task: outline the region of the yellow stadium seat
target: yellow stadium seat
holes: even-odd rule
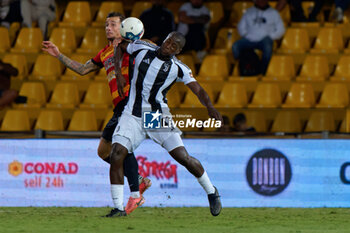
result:
[[[309,36],[311,42],[312,41],[316,38],[316,37],[321,27],[321,24],[318,22],[292,22],[291,25],[292,28],[301,28],[306,30]]]
[[[178,24],[178,15],[180,7],[185,3],[182,1],[169,1],[166,6],[173,14],[175,23]]]
[[[222,90],[219,95],[218,102],[214,105],[218,108],[223,107],[229,107],[242,108],[247,106],[248,100],[246,89],[244,85],[245,84],[235,83],[225,83]]]
[[[316,105],[317,108],[343,108],[348,106],[349,104],[349,94],[348,89],[346,85],[342,83],[328,83],[324,88],[323,92],[322,92],[319,104]]]
[[[204,5],[209,9],[211,18],[210,23],[212,25],[217,25],[222,22],[222,21],[224,18],[224,11],[223,7],[222,2],[218,1],[213,1],[211,2],[206,2]]]
[[[281,17],[285,24],[286,25],[288,25],[289,24],[291,20],[290,9],[289,5],[286,5],[281,12],[279,12]],[[276,7],[277,3],[276,1],[269,1],[269,5],[274,8]]]
[[[284,108],[309,108],[314,106],[315,104],[315,97],[314,90],[312,85],[307,83],[293,83],[287,95],[285,102],[282,106]]]
[[[8,29],[4,27],[0,27],[0,36],[1,34],[0,41],[0,53],[4,53],[8,51],[10,49],[11,45],[10,40],[9,33]]]
[[[78,89],[77,85],[73,83],[60,82],[58,83],[57,83],[53,91],[52,96],[49,103],[46,106],[49,108],[72,108],[76,107],[79,103],[80,102],[79,97]]]
[[[280,113],[279,111],[272,125],[271,132],[280,132],[293,133],[302,132],[302,127],[299,115],[296,111],[281,111]]]
[[[304,12],[304,16],[305,14],[306,18],[308,18],[310,13],[311,13],[314,7],[315,3],[314,1],[302,1],[302,7]],[[318,14],[316,18],[318,22],[324,22],[325,18],[324,20],[324,15],[322,14]]]
[[[167,101],[168,99],[168,104],[169,108],[176,108],[180,106],[181,102],[180,93],[177,87],[178,86],[174,86],[170,88],[170,89],[166,95]]]
[[[180,106],[182,108],[204,108],[204,107],[200,102],[198,99],[198,97],[190,90],[188,90],[185,96],[184,101]],[[214,102],[214,99],[213,90],[210,84],[206,83],[201,83],[203,84],[200,84],[207,93],[211,101]]]
[[[276,51],[279,53],[285,54],[292,55],[296,64],[301,64],[304,59],[305,59],[306,53],[310,48],[310,42],[307,30],[303,28],[287,28],[286,32],[282,40],[280,48]]]
[[[12,53],[38,53],[41,51],[43,38],[42,34],[39,28],[22,28],[20,31],[15,44],[14,48],[10,49]]]
[[[111,106],[112,106],[112,98],[109,89],[108,83],[106,82],[92,82],[86,92],[85,99],[84,97],[83,103],[80,104],[80,108],[107,108]]]
[[[230,15],[229,24],[233,26],[236,26],[242,17],[246,10],[254,5],[253,2],[249,1],[234,1]]]
[[[136,17],[139,18],[142,13],[147,9],[148,9],[152,7],[152,2],[144,1],[137,1],[135,2],[134,3],[132,8],[131,15],[132,17]]]
[[[77,53],[89,53],[93,55],[93,56],[97,54],[100,50],[106,46],[108,42],[107,42],[105,30],[102,28],[88,28],[84,36],[81,46],[77,49]]]
[[[245,113],[247,121],[247,125],[255,128],[257,132],[267,132],[267,125],[265,115],[263,112],[254,111],[252,112],[247,112]]]
[[[28,97],[27,98],[27,103],[23,104],[16,104],[15,107],[20,108],[39,108],[43,106],[46,102],[46,93],[44,84],[40,82],[24,82],[21,87],[20,92],[19,90],[19,95]]]
[[[227,78],[229,74],[229,65],[226,56],[222,55],[207,55],[204,59],[200,68],[198,76],[198,80],[202,80],[209,81],[216,80],[221,81]]]
[[[90,5],[88,1],[74,1],[72,2],[68,2],[68,4],[64,13],[62,22],[58,23],[60,27],[85,27],[89,25],[91,21],[91,12]]]
[[[68,131],[96,131],[98,130],[96,117],[94,112],[92,111],[80,110],[76,110],[73,114],[73,115],[68,127]]]
[[[350,55],[344,55],[342,56],[341,56],[336,66],[334,74],[330,78],[331,81],[349,81],[350,79]]]
[[[329,70],[328,60],[326,56],[320,55],[307,55],[303,64],[299,75],[296,79],[298,80],[296,81],[322,81],[326,79],[329,75],[330,71]]]
[[[217,54],[227,54],[232,57],[232,46],[234,42],[240,38],[240,36],[236,28],[229,28],[225,27],[220,29],[217,36],[215,40],[214,47],[211,51],[212,53]]]
[[[26,58],[24,55],[16,54],[6,54],[3,59],[3,62],[11,64],[14,67],[18,70],[18,74],[16,77],[17,79],[21,79],[21,80],[27,77],[28,75],[28,68]]]
[[[259,83],[254,93],[253,98],[251,104],[248,105],[249,108],[275,108],[280,106],[282,101],[280,88],[277,84],[273,83]]]
[[[118,12],[123,14],[125,16],[123,4],[122,2],[116,2],[109,1],[105,2],[102,2],[97,14],[95,21],[91,25],[97,27],[102,26],[102,28],[105,24],[106,19],[107,15],[111,12]]]
[[[347,121],[346,123],[347,120],[345,118],[344,121],[343,119],[339,128],[339,132],[342,133],[349,133],[346,128]]]
[[[74,52],[77,47],[76,39],[74,30],[71,28],[62,28],[56,27],[58,28],[54,28],[51,35],[49,40],[53,42],[59,49],[61,53],[69,55],[73,52]]]
[[[308,120],[306,125],[305,132],[311,132],[330,131],[335,131],[336,127],[335,126],[335,121],[332,112],[312,112]]]
[[[290,80],[295,77],[295,68],[294,61],[292,56],[278,55],[274,55],[271,59],[267,70],[266,75],[263,79],[265,81],[277,80],[278,81],[286,80]]]
[[[64,129],[63,117],[61,112],[56,110],[42,110],[39,115],[34,128],[48,131],[63,131]]]
[[[80,75],[74,71],[68,68],[65,71],[63,76],[61,76],[61,80],[69,81],[74,80],[81,80],[88,79],[94,75],[94,72],[89,73],[83,76]],[[86,54],[73,54],[70,58],[75,61],[80,62],[78,63],[84,64],[88,61],[91,60],[92,57]]]
[[[193,74],[195,75],[197,74],[194,60],[192,55],[190,54],[179,54],[181,55],[177,55],[177,58],[182,62],[185,64],[191,69]]]
[[[26,111],[20,110],[13,110],[11,109],[6,111],[1,127],[1,131],[27,131],[31,129],[28,113]]]
[[[46,54],[40,54],[37,58],[31,75],[29,78],[33,80],[57,80],[60,75],[61,75],[63,70],[63,66],[60,61],[56,58],[50,55]]]
[[[113,111],[108,111],[108,112],[105,117],[102,125],[102,129],[100,130],[103,130],[106,126],[110,119],[113,117],[114,113]]]

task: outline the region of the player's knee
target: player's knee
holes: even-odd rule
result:
[[[107,150],[101,146],[99,146],[97,150],[98,156],[102,159],[104,159],[108,157],[110,151]]]
[[[111,152],[111,164],[116,164],[121,165],[123,164],[123,160],[125,157],[127,153],[126,149],[121,146],[122,145],[117,144],[113,144]]]

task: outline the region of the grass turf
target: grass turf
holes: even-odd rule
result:
[[[290,208],[224,208],[218,217],[212,217],[208,208],[139,208],[129,216],[120,218],[102,218],[101,216],[107,214],[111,208],[57,208],[53,207],[47,208],[25,207],[0,207],[0,232],[33,232],[37,233],[42,232],[58,233],[71,232],[97,232],[101,233],[114,232],[167,232],[175,233],[179,232],[204,233],[230,232],[241,233],[313,233],[317,232],[332,233],[346,233],[350,232],[350,209],[340,208],[316,208],[312,209]]]

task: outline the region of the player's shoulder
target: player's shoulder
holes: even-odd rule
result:
[[[174,63],[178,66],[184,71],[191,71],[191,69],[184,63],[176,57],[174,55],[173,59]]]
[[[142,47],[148,48],[154,50],[155,50],[159,47],[158,46],[149,42],[142,40],[136,40],[131,44],[135,45],[144,46]]]
[[[107,50],[108,49],[113,49],[113,46],[112,46],[108,44],[106,46],[99,51],[101,53]]]

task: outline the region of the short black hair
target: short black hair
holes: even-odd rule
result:
[[[236,115],[235,116],[233,120],[233,124],[236,125],[239,123],[246,122],[246,117],[244,113],[239,113]]]
[[[174,31],[170,33],[169,34],[168,36],[174,37],[179,44],[181,49],[183,48],[186,42],[185,36],[181,33],[176,31]]]
[[[125,15],[121,14],[123,13],[117,12],[110,12],[107,16],[106,18],[117,17],[121,18],[120,19],[120,23],[121,22],[126,18]]]

